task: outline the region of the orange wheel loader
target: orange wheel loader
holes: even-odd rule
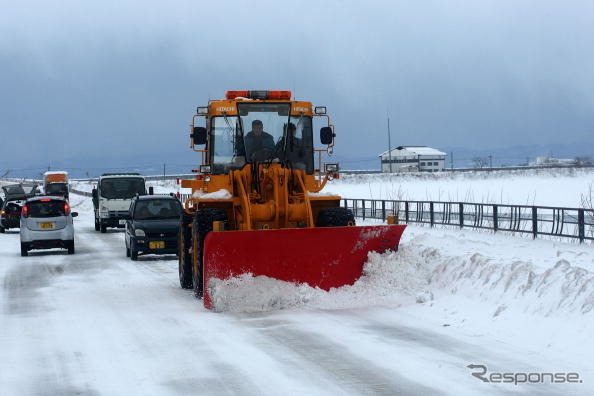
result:
[[[179,280],[182,288],[193,289],[196,297],[202,298],[205,308],[214,308],[208,289],[212,279],[224,280],[246,274],[265,276],[283,281],[306,284],[326,290],[354,283],[361,275],[369,251],[396,250],[405,225],[356,226],[352,212],[340,206],[341,196],[320,193],[327,181],[338,177],[338,164],[322,163],[322,153],[332,153],[335,133],[324,106],[313,107],[311,102],[291,100],[291,91],[227,91],[225,99],[209,101],[208,106],[198,107],[190,126],[191,147],[203,157],[195,179],[182,181],[182,187],[192,188],[192,196],[185,201],[179,235]],[[313,117],[321,117],[324,125],[319,134],[320,149],[314,148]]]

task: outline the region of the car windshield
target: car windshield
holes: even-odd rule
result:
[[[48,194],[64,194],[68,192],[68,186],[64,183],[50,183],[52,184],[47,184],[45,188],[45,193]]]
[[[101,197],[108,199],[129,199],[133,197],[137,194],[142,195],[146,194],[144,179],[140,178],[108,178],[102,180],[100,186]]]
[[[65,215],[65,202],[60,200],[45,200],[43,201],[40,200],[27,203],[29,213],[29,217],[35,218],[56,217]]]
[[[135,203],[133,218],[136,220],[171,219],[179,218],[181,214],[181,204],[176,199],[149,199],[145,200],[139,200]]]

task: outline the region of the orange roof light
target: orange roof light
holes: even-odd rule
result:
[[[238,90],[234,91],[226,91],[226,99],[231,100],[240,97],[248,98],[252,99],[269,100],[291,100],[291,91],[285,90],[278,90],[268,91],[264,90],[248,91],[241,91]]]
[[[244,97],[248,98],[249,96],[249,91],[240,91],[234,90],[236,91],[227,91],[226,94],[226,99],[234,99],[238,97]]]

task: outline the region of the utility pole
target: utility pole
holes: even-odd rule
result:
[[[387,121],[388,141],[388,145],[389,151],[388,149],[389,167],[389,172],[392,173],[392,167],[391,144],[391,140],[390,123],[389,114],[387,110]]]
[[[490,168],[494,167],[492,165],[492,155],[487,156],[489,157],[489,166]]]
[[[166,170],[166,165],[164,162],[163,167],[163,180],[165,180]]]
[[[451,170],[453,170],[454,156],[453,150],[451,153]]]

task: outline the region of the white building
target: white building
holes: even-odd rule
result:
[[[379,155],[381,162],[381,168],[382,172],[406,172],[415,171],[435,172],[445,170],[445,161],[446,153],[440,151],[426,146],[400,146],[391,150],[391,153],[387,151]],[[390,157],[391,159],[391,170],[390,167]]]

